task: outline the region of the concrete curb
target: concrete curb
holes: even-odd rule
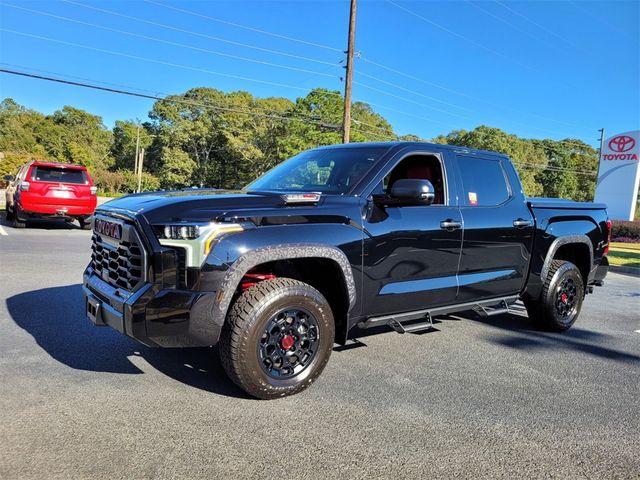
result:
[[[640,268],[635,267],[617,266],[609,265],[609,271],[615,273],[617,273],[628,274],[636,276],[640,276]]]

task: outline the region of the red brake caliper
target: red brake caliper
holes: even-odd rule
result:
[[[288,350],[294,345],[295,341],[294,337],[291,335],[286,335],[281,339],[280,344],[283,350]]]
[[[566,293],[562,293],[561,297],[561,301],[566,304],[568,300],[568,297]]]
[[[260,282],[266,280],[276,278],[276,276],[272,274],[247,273],[243,277],[241,283],[241,287],[243,292],[248,289],[256,285]]]

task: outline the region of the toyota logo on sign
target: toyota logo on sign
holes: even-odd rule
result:
[[[611,139],[608,143],[610,150],[617,152],[627,152],[635,147],[635,141],[632,137],[625,135],[621,135]]]

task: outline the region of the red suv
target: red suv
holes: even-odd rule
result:
[[[85,166],[33,161],[23,166],[18,172],[15,178],[9,175],[3,178],[10,183],[6,191],[6,212],[7,220],[13,220],[13,226],[17,228],[25,228],[28,218],[56,217],[70,221],[77,218],[82,229],[89,229],[91,225],[91,219],[97,204],[96,188],[90,175]]]

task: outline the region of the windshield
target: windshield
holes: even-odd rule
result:
[[[316,192],[328,194],[341,194],[346,192],[361,179],[379,158],[387,151],[388,147],[365,147],[361,148],[346,148],[322,149],[305,151],[279,165],[246,187],[248,191],[285,191]]]

